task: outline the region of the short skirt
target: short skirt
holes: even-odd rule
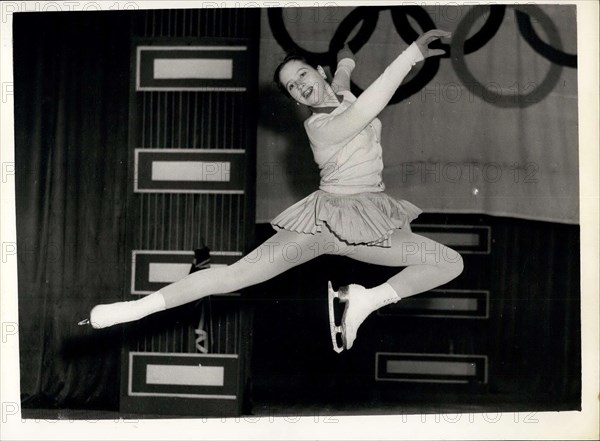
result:
[[[314,234],[322,231],[324,225],[341,240],[352,245],[365,245],[385,247],[391,247],[391,236],[395,229],[409,228],[409,224],[423,211],[408,201],[395,199],[382,192],[372,192],[352,194],[341,194],[331,193],[321,190],[317,190],[279,214],[270,223],[276,229],[282,229],[301,233]]]

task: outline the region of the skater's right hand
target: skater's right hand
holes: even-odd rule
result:
[[[451,36],[451,32],[436,29],[425,32],[415,40],[415,43],[421,52],[424,58],[440,55],[444,55],[445,51],[442,49],[430,49],[427,45],[439,38],[448,38]]]
[[[353,52],[350,49],[348,44],[345,44],[341,50],[337,53],[337,62],[339,63],[342,59],[346,58],[355,59]]]

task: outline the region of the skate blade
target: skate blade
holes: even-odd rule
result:
[[[89,319],[85,319],[77,323],[80,327],[81,326],[89,325],[90,323]]]
[[[332,289],[332,285],[330,281],[328,281],[328,299],[329,313],[330,331],[333,348],[336,353],[340,353],[344,350],[345,342],[344,332],[342,327],[335,324],[334,298],[339,298],[338,293]],[[340,346],[337,340],[337,335],[341,333],[341,338],[344,344]]]

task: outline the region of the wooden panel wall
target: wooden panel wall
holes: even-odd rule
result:
[[[134,252],[154,251],[180,253],[189,252],[191,266],[194,250],[206,245],[213,253],[241,256],[253,246],[255,191],[256,122],[255,118],[257,57],[259,14],[254,9],[155,10],[144,11],[133,19],[131,95],[130,108],[130,198],[128,210],[128,247],[132,257],[131,279],[135,271]],[[129,411],[137,405],[126,395],[128,352],[188,354],[200,353],[197,343],[199,335],[196,329],[200,327],[209,335],[204,345],[209,354],[237,354],[240,365],[240,383],[238,393],[243,391],[249,353],[250,315],[239,302],[239,294],[210,298],[146,318],[125,327],[126,346],[122,362],[122,402]],[[201,47],[231,45],[247,47],[246,64],[233,67],[247,71],[247,87],[242,91],[172,90],[136,90],[136,59],[139,47]],[[191,192],[183,190],[161,190],[141,193],[134,184],[136,151],[142,149],[160,149],[168,154],[170,149],[206,151],[244,151],[245,183],[243,192]],[[218,411],[212,405],[205,409],[199,408],[198,412],[210,415]],[[141,407],[151,412],[153,400],[147,398]],[[128,285],[126,299],[138,297]],[[225,406],[222,411],[229,414],[233,410]]]

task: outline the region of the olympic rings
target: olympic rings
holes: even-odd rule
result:
[[[474,35],[465,41],[464,46],[464,54],[469,54],[475,52],[483,47],[495,36],[501,25],[504,19],[505,11],[506,7],[503,5],[491,5],[489,9],[490,15],[480,30]],[[471,13],[472,9],[468,12]]]
[[[529,15],[517,9],[515,12],[520,33],[523,37],[530,45],[534,50],[552,62],[563,66],[575,68],[577,67],[577,57],[578,56],[566,53],[547,44],[541,40],[533,28],[531,22]],[[527,7],[523,7],[523,9],[528,9]]]
[[[378,21],[379,13],[379,8],[357,7],[342,21],[336,30],[330,42],[329,49],[329,57],[327,61],[332,63],[331,66],[335,66],[337,61],[336,58],[337,54],[343,47],[348,37],[352,32],[356,25],[362,20],[362,24],[359,30],[353,39],[348,44],[351,50],[355,53],[359,51],[366,43],[375,30]]]
[[[532,91],[526,94],[503,96],[484,87],[468,70],[464,56],[483,48],[496,34],[504,20],[506,5],[492,5],[490,6],[474,6],[460,22],[454,32],[451,45],[443,44],[439,41],[432,43],[429,47],[445,49],[446,55],[426,59],[422,67],[414,77],[400,86],[390,101],[391,105],[397,103],[417,93],[431,81],[437,73],[442,58],[451,58],[452,64],[463,84],[473,89],[473,93],[486,99],[492,104],[502,107],[526,107],[539,101],[550,93],[559,80],[562,66],[577,68],[577,56],[563,52],[561,46],[560,36],[553,22],[540,8],[530,5],[508,5],[514,9],[520,34],[535,51],[553,63],[544,81]],[[347,43],[355,54],[365,45],[375,30],[381,10],[390,10],[394,26],[401,39],[410,45],[420,34],[412,28],[408,16],[413,17],[423,33],[437,26],[423,7],[415,6],[392,6],[366,7],[362,6],[354,9],[344,18],[335,31],[327,52],[311,52],[299,46],[291,37],[284,26],[282,8],[269,8],[267,13],[270,27],[275,39],[286,52],[294,52],[305,57],[309,62],[335,68],[337,61],[337,54],[358,24],[360,28],[352,40]],[[548,35],[551,44],[544,43],[536,33],[532,26],[530,17],[536,17]],[[476,20],[489,11],[484,26],[471,37],[467,37]],[[352,81],[351,90],[356,96],[364,91]]]
[[[551,64],[549,72],[543,81],[528,94],[505,95],[491,91],[477,80],[468,69],[463,51],[463,42],[468,34],[471,27],[477,19],[488,10],[483,6],[474,6],[472,14],[467,15],[466,19],[460,22],[453,35],[452,44],[452,62],[454,69],[462,83],[468,86],[472,93],[499,107],[507,108],[512,107],[527,107],[539,101],[550,93],[559,81],[562,67],[556,64]],[[534,5],[526,8],[515,5],[509,6],[517,10],[526,10],[528,14],[535,15],[537,19],[545,29],[553,45],[560,47],[561,43],[558,32],[550,18]]]
[[[396,30],[403,40],[409,44],[419,36],[419,33],[413,30],[408,19],[409,14],[415,19],[423,32],[433,29],[435,29],[435,24],[424,9],[420,7],[410,6],[405,8],[395,7],[391,8],[392,19]],[[393,105],[417,93],[433,79],[439,70],[440,62],[440,57],[431,57],[426,59],[421,69],[415,77],[400,86],[390,101]],[[429,45],[433,48],[442,48],[441,42],[437,41]]]
[[[337,53],[344,45],[345,39],[340,46],[334,45],[334,38],[330,43],[328,52],[317,53],[308,51],[299,46],[291,37],[285,28],[283,21],[283,16],[282,9],[278,8],[268,8],[268,18],[271,30],[276,40],[285,51],[289,53],[295,53],[303,56],[310,62],[316,64],[335,66]],[[374,8],[371,12],[370,8],[358,7],[350,13],[338,27],[335,33],[346,31],[343,23],[347,20],[352,23],[357,23],[362,20],[364,22],[352,42],[358,41],[363,42],[358,46],[354,45],[353,51],[356,52],[366,43],[374,31],[377,23],[379,8]],[[347,29],[347,35],[351,33],[354,27]],[[329,64],[333,58],[333,63]]]
[[[357,52],[365,45],[375,28],[379,13],[382,9],[391,9],[393,19],[398,16],[394,12],[402,9],[407,14],[413,16],[423,31],[435,28],[435,24],[426,13],[422,14],[422,8],[415,7],[401,8],[396,7],[386,8],[359,7],[352,11],[342,22],[336,31],[330,45],[330,66],[335,66],[337,52],[334,48],[342,47],[359,20],[364,19],[363,24],[359,32],[349,44],[352,51]],[[397,103],[415,94],[434,78],[439,68],[440,59],[436,57],[426,59],[418,75],[400,86],[390,100],[391,105]],[[364,91],[352,81],[351,90],[355,95],[359,95]],[[407,34],[399,32],[404,41],[409,43],[415,39],[405,38]],[[407,28],[411,29],[407,19]]]

